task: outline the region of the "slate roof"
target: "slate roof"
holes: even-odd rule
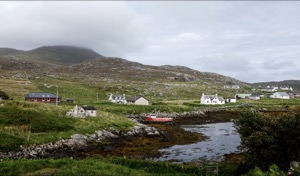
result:
[[[283,97],[286,96],[290,96],[285,92],[278,92],[276,93]]]
[[[39,92],[33,92],[29,93],[29,94],[24,97],[26,98],[55,98],[58,96],[56,95],[51,93]],[[61,98],[59,95],[58,98]]]
[[[83,106],[82,108],[85,110],[95,110],[97,109],[93,106]]]
[[[249,96],[254,97],[260,97],[260,94],[256,92],[254,92]]]
[[[125,97],[120,95],[112,95],[113,100],[121,100],[125,99]]]
[[[134,102],[143,97],[141,96],[135,96],[128,98],[127,101],[131,101]]]
[[[225,98],[214,95],[204,95],[204,98],[207,99],[208,98],[212,100],[215,98],[219,100],[220,101],[224,101],[224,99]]]

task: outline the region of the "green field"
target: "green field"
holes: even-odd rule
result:
[[[8,79],[0,78],[0,90],[6,93],[12,100],[0,101],[0,137],[2,140],[0,146],[0,152],[17,151],[20,145],[25,145],[39,144],[56,141],[62,139],[67,139],[74,134],[91,134],[98,130],[111,128],[128,131],[135,124],[127,118],[126,115],[148,113],[155,111],[170,113],[175,112],[185,112],[197,110],[220,109],[224,109],[238,111],[255,110],[283,111],[296,109],[300,107],[300,99],[293,99],[285,100],[264,98],[258,101],[244,99],[238,100],[238,103],[213,106],[200,105],[200,95],[205,91],[215,94],[215,92],[222,96],[232,96],[236,94],[237,90],[226,90],[215,87],[211,89],[207,86],[192,84],[179,83],[166,89],[167,84],[163,83],[158,83],[150,88],[146,83],[141,83],[137,86],[127,83],[110,83],[99,82],[92,84],[86,84],[76,80],[68,80],[61,78],[53,78],[46,76],[39,76],[41,77],[28,79],[14,78]],[[95,157],[82,160],[64,159],[55,160],[51,159],[37,160],[5,160],[0,162],[0,173],[6,173],[6,175],[40,175],[43,173],[50,175],[86,175],[87,173],[97,175],[201,175],[203,171],[195,166],[187,165],[172,165],[168,163],[117,158],[100,158]],[[60,103],[57,107],[55,104],[48,104],[24,101],[24,96],[30,92],[48,92],[56,94],[57,90],[62,98],[75,98],[75,104]],[[151,105],[147,106],[125,105],[110,103],[107,100],[110,93],[117,94],[126,94],[126,97],[137,95],[141,95],[150,100]],[[76,105],[91,105],[97,108],[97,117],[93,117],[82,119],[73,118],[65,116],[66,112]]]

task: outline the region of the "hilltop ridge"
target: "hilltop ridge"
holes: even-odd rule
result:
[[[102,57],[104,57],[90,49],[74,46],[57,45],[55,46],[45,46],[37,48],[32,50],[14,53],[10,54],[9,56],[20,59],[24,59],[32,61],[43,62],[45,62],[49,64],[66,65],[70,65],[80,63],[86,60]]]
[[[243,91],[243,89],[239,90],[224,90],[223,86],[237,84],[244,88],[249,87],[248,84],[230,77],[215,73],[197,71],[187,67],[181,66],[164,65],[160,66],[145,65],[141,63],[130,61],[122,58],[112,57],[106,57],[99,54],[90,49],[70,46],[46,46],[31,50],[2,56],[0,56],[0,78],[16,78],[27,79],[36,85],[38,89],[42,91],[45,89],[42,85],[51,83],[58,84],[62,83],[70,85],[82,84],[89,89],[97,89],[105,94],[112,93],[125,93],[129,95],[141,95],[156,98],[172,99],[185,98],[198,98],[202,93],[211,94],[217,93],[226,96],[232,96],[238,91]],[[7,92],[11,94],[16,94],[16,92]]]

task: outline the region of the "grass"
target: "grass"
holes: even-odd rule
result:
[[[3,101],[2,106],[0,106],[0,131],[3,137],[2,139],[2,143],[12,145],[11,149],[17,149],[19,145],[23,145],[38,144],[50,142],[68,138],[74,134],[92,134],[97,130],[101,130],[111,128],[122,130],[127,130],[134,126],[134,123],[123,116],[106,112],[99,111],[97,117],[92,117],[84,119],[73,118],[65,116],[65,112],[70,107],[66,106],[56,106],[49,104],[24,102],[10,101]],[[7,151],[7,145],[1,146],[0,144],[0,151]],[[16,141],[18,142],[11,142]]]
[[[7,176],[12,175],[29,175],[33,176],[42,175],[83,175],[98,175],[109,176],[113,175],[144,176],[148,175],[159,176],[171,176],[175,175],[179,176],[184,175],[202,175],[203,171],[194,165],[177,165],[164,162],[145,161],[139,160],[135,160],[123,158],[112,158],[108,159],[100,157],[93,157],[86,159],[82,160],[64,159],[48,159],[30,160],[26,159],[14,160],[5,160],[0,162],[0,171],[1,175]]]
[[[295,108],[299,107],[300,103],[300,98],[288,99],[275,99],[267,98],[263,98],[257,101],[255,100],[242,99],[237,101],[240,104],[247,103],[253,107],[254,108],[266,108],[269,110],[274,111],[291,109],[295,109]]]

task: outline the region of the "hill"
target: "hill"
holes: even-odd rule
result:
[[[169,65],[157,66],[146,65],[120,58],[102,56],[92,50],[66,46],[57,46],[53,47],[42,47],[29,51],[0,57],[0,78],[18,78],[28,80],[34,85],[30,90],[49,91],[43,85],[47,84],[58,85],[63,91],[67,91],[77,92],[82,95],[86,95],[86,101],[88,102],[88,96],[95,96],[93,92],[100,92],[100,97],[106,99],[107,95],[111,93],[131,95],[141,95],[151,99],[161,100],[172,99],[198,99],[202,93],[211,94],[217,93],[222,96],[232,96],[237,92],[244,92],[245,87],[248,91],[248,85],[236,79],[215,73],[202,72],[181,66],[173,66]],[[241,90],[224,90],[223,85],[239,84],[242,88]],[[5,88],[10,95],[17,94],[19,99],[23,99],[20,94],[10,89]]]
[[[42,47],[27,51],[15,53],[10,55],[12,57],[20,59],[24,59],[34,61],[60,65],[68,65],[80,63],[86,60],[102,57],[101,55],[90,49],[83,48],[74,46],[44,46]]]
[[[265,87],[269,85],[270,86],[279,86],[277,87],[284,86],[288,86],[293,88],[294,92],[296,92],[300,93],[300,80],[283,80],[285,81],[280,81],[264,82],[252,83],[251,85],[255,87],[262,86],[260,87]]]
[[[3,56],[17,53],[22,52],[24,51],[20,50],[19,50],[11,48],[0,48],[0,56]]]

